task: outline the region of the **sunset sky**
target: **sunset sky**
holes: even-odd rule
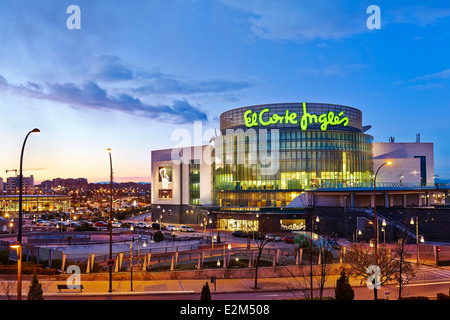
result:
[[[54,178],[87,178],[90,182],[107,181],[109,177],[109,157],[106,148],[112,148],[115,181],[150,181],[151,150],[175,147],[179,143],[170,138],[175,129],[193,130],[193,121],[202,121],[203,131],[219,127],[218,116],[226,110],[256,104],[291,102],[315,102],[347,105],[362,110],[364,125],[372,125],[371,134],[376,142],[387,142],[392,135],[397,142],[414,142],[418,132],[423,142],[434,142],[435,172],[442,179],[450,179],[450,146],[448,142],[450,123],[450,2],[397,1],[345,1],[243,0],[139,0],[128,1],[0,0],[0,104],[1,120],[0,177],[5,179],[15,174],[4,170],[18,169],[22,144],[26,134],[37,126],[42,134],[29,136],[24,159],[24,168],[26,176],[33,174],[36,182]],[[381,29],[369,30],[366,25],[368,5],[377,4],[381,10]],[[65,11],[73,3],[81,9],[81,29],[68,29],[66,22],[71,15]]]

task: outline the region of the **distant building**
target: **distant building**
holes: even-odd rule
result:
[[[9,194],[19,194],[19,176],[15,176],[17,177],[9,177],[7,178],[6,187],[6,193]],[[34,178],[32,174],[30,177],[23,177],[22,180],[22,190],[23,194],[33,194],[34,192]]]
[[[69,178],[65,179],[59,178],[54,178],[56,179],[42,181],[38,188],[45,194],[52,194],[56,192],[67,190],[72,190],[87,191],[89,187],[88,182],[86,178]]]
[[[71,197],[64,195],[24,195],[22,201],[22,206],[23,212],[30,213],[53,212],[59,211],[68,212],[71,207]],[[0,212],[7,213],[11,215],[19,212],[19,195],[0,195]]]

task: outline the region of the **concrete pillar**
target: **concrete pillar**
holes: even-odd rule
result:
[[[303,249],[301,248],[297,251],[296,260],[296,265],[300,265],[302,261],[302,257]]]
[[[90,262],[91,258],[89,254],[88,259],[86,266],[86,273],[90,273],[90,268],[91,270],[90,266],[91,264]]]
[[[92,270],[94,265],[95,255],[93,252],[91,255],[91,270]]]
[[[404,194],[402,195],[403,201],[402,199],[403,207],[404,208],[408,207],[407,206],[407,199],[406,194]]]
[[[49,250],[48,266],[50,268],[51,268],[52,258],[52,249]]]
[[[144,259],[143,266],[142,270],[145,271],[147,270],[147,255],[144,255]]]
[[[389,208],[389,193],[387,192],[385,192],[385,207],[388,208]]]
[[[61,272],[64,273],[65,273],[65,266],[66,258],[66,254],[62,253],[62,257]]]

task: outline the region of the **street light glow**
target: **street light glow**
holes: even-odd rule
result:
[[[10,243],[10,248],[13,249],[17,249],[21,247],[21,243],[17,241],[15,242],[11,244]]]

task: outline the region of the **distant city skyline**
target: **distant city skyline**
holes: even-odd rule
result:
[[[2,115],[0,162],[0,176],[5,180],[16,173],[5,170],[18,169],[21,147],[26,134],[35,127],[40,129],[41,135],[30,135],[24,157],[25,176],[33,175],[37,183],[58,177],[65,178],[85,177],[91,182],[109,181],[109,158],[106,149],[111,147],[115,182],[151,182],[151,150],[174,148],[180,142],[171,138],[177,128],[194,132],[193,121],[201,121],[205,132],[210,129],[219,129],[219,117],[222,112],[235,108],[266,103],[311,102],[340,104],[357,108],[363,112],[363,124],[373,126],[367,133],[374,136],[374,142],[387,142],[392,135],[397,142],[415,142],[417,132],[421,134],[421,142],[434,142],[435,173],[441,179],[450,179],[450,145],[447,140],[450,117],[450,67],[448,60],[450,41],[450,2],[424,3],[420,1],[376,1],[381,10],[381,29],[368,30],[366,22],[370,15],[366,11],[373,1],[350,2],[346,1],[318,2],[283,0],[219,0],[119,1],[41,1],[7,0],[2,2],[0,13],[0,111]],[[74,3],[81,9],[80,29],[69,29],[67,8]],[[210,137],[204,136],[202,143],[207,143]]]

